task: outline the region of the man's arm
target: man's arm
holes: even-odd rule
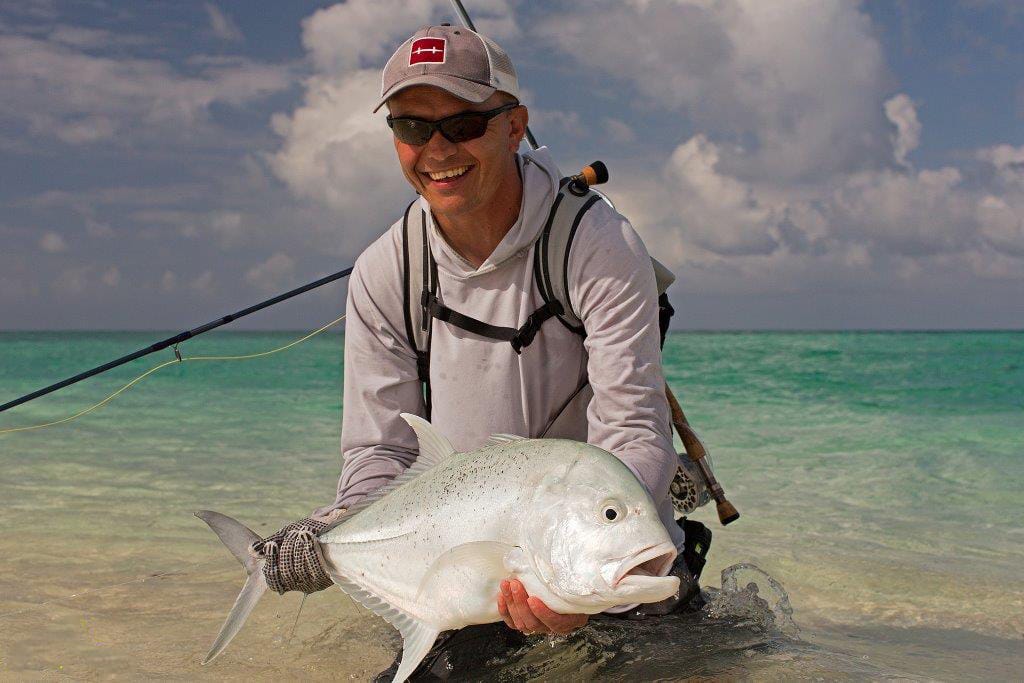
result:
[[[344,461],[335,502],[316,511],[318,515],[341,507],[349,507],[364,496],[394,478],[415,460],[418,452],[416,437],[397,416],[402,412],[425,415],[423,398],[417,374],[415,355],[405,338],[401,272],[395,272],[398,267],[392,233],[388,233],[357,260],[349,285],[345,333],[344,388],[341,448]]]
[[[629,222],[604,203],[599,201],[586,215],[573,242],[569,266],[570,298],[587,331],[588,377],[595,394],[588,408],[588,441],[611,452],[621,459],[647,488],[657,503],[665,499],[677,466],[677,457],[671,439],[669,410],[664,390],[665,383],[661,363],[656,285],[649,255]]]

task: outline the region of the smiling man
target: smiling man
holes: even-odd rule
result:
[[[598,445],[619,457],[649,490],[673,539],[683,551],[683,533],[673,521],[668,489],[677,467],[660,359],[657,292],[650,257],[628,221],[595,195],[573,219],[573,239],[564,259],[564,287],[573,319],[541,293],[539,280],[547,266],[534,256],[561,199],[563,177],[545,148],[519,153],[528,120],[511,60],[492,40],[467,29],[444,25],[423,28],[398,48],[384,69],[380,107],[387,106],[398,162],[419,198],[408,206],[401,218],[359,257],[351,276],[347,306],[342,444],[344,463],[335,503],[317,511],[310,526],[314,531],[406,469],[417,458],[417,437],[398,416],[404,411],[427,417],[461,452],[479,448],[495,433],[571,438]],[[586,615],[560,615],[527,594],[519,581],[505,581],[495,599],[506,626],[523,634],[567,633],[587,623]],[[267,581],[278,591],[286,589],[273,562],[267,562]]]

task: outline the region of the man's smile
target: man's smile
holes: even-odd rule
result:
[[[473,165],[465,165],[438,171],[420,171],[421,175],[425,176],[432,184],[442,187],[452,187],[463,179],[474,167]]]

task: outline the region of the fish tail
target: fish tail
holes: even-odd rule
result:
[[[244,525],[228,516],[216,512],[202,510],[194,514],[207,523],[229,550],[244,567],[248,577],[211,648],[202,663],[207,664],[220,654],[242,627],[255,605],[266,591],[268,586],[262,572],[263,560],[253,555],[250,549],[252,544],[261,540],[257,534]]]

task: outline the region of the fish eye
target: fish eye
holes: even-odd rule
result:
[[[601,505],[600,518],[606,523],[615,523],[621,520],[625,515],[625,510],[623,506],[616,501],[606,501]]]

